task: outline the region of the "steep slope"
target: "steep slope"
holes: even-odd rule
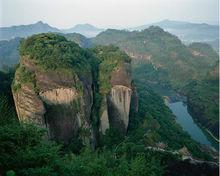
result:
[[[19,119],[22,121],[30,121],[46,127],[49,129],[49,136],[56,139],[67,142],[73,137],[79,136],[83,139],[85,143],[89,143],[92,138],[93,132],[91,126],[91,121],[90,117],[93,100],[92,87],[92,76],[90,67],[85,56],[85,52],[76,44],[68,41],[63,37],[52,34],[40,34],[29,38],[23,42],[20,47],[20,52],[21,58],[19,67],[16,71],[15,78],[13,85],[13,94]]]
[[[66,40],[72,41],[78,44],[80,47],[85,48],[90,48],[92,44],[90,40],[91,39],[89,39],[82,35],[78,33],[70,33],[66,34],[63,34],[64,37],[68,39]]]
[[[56,28],[52,27],[47,24],[42,22],[43,21],[40,21],[34,24],[24,25],[5,27],[0,28],[0,40],[9,40],[18,37],[26,37],[30,36],[34,34],[44,33],[51,32],[59,32],[61,31]]]
[[[190,111],[197,120],[215,136],[218,141],[219,137],[219,62],[216,63],[216,64],[203,80],[197,81],[192,81],[188,84],[181,90],[183,94],[185,94],[188,98],[188,106]]]
[[[97,47],[93,49],[93,50],[100,62],[99,67],[99,76],[98,74],[99,80],[99,91],[102,98],[100,109],[100,131],[104,134],[107,129],[112,128],[118,129],[120,131],[125,134],[127,130],[129,119],[130,107],[132,96],[135,93],[131,77],[131,71],[130,58],[126,54],[122,52],[116,47],[110,46],[105,47]]]
[[[58,140],[67,143],[74,139],[82,140],[84,144],[95,146],[99,135],[99,129],[104,134],[106,130],[112,128],[117,129],[126,135],[129,120],[130,106],[133,88],[130,72],[130,58],[116,47],[102,47],[91,50],[91,51],[80,48],[76,43],[69,41],[62,36],[49,33],[50,34],[41,34],[35,35],[23,41],[20,47],[20,64],[16,71],[13,86],[13,95],[18,116],[20,121],[29,121],[44,127],[48,128],[50,138],[54,138]],[[101,110],[104,107],[106,121],[103,125],[103,116]],[[97,96],[101,97],[104,103],[100,102]]]
[[[10,120],[15,118],[16,116],[16,112],[14,103],[11,89],[11,85],[14,75],[14,70],[9,70],[8,72],[4,72],[0,71],[0,107],[0,120],[2,125],[8,123]]]
[[[136,71],[141,73],[146,76],[147,80],[146,84],[156,84],[160,86],[175,90],[183,93],[184,88],[193,81],[210,80],[210,78],[207,78],[207,73],[211,71],[218,60],[218,55],[211,47],[206,44],[194,43],[188,47],[182,44],[178,38],[162,30],[160,27],[151,27],[140,32],[136,31],[131,32],[127,31],[112,30],[108,30],[99,34],[98,36],[92,39],[92,43],[106,45],[113,44],[118,46],[123,50],[131,57],[133,58],[133,65]],[[200,123],[211,131],[218,137],[216,129],[211,130],[211,126],[215,126],[218,122],[217,108],[209,108],[212,107],[218,107],[219,104],[209,100],[208,107],[204,100],[201,104],[203,108],[199,108],[202,114],[206,114],[205,120],[198,119]],[[198,94],[205,99],[207,93],[211,97],[215,97],[218,95],[218,91],[213,84],[210,84],[209,92],[203,91],[199,93],[199,87],[192,91],[196,96]],[[186,94],[187,96],[192,98],[193,94]],[[207,119],[213,125],[207,125]],[[196,114],[198,113],[193,113],[196,119]],[[200,101],[198,98],[196,102]],[[190,108],[193,109],[197,108]]]

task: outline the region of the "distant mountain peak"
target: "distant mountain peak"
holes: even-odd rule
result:
[[[53,32],[60,32],[60,30],[54,27],[52,27],[48,24],[41,21],[39,21],[33,24],[23,25],[21,25],[8,27],[0,28],[0,40],[7,40],[12,39],[18,37],[26,37],[30,36],[34,34],[42,33]]]
[[[99,28],[95,27],[95,26],[88,23],[84,23],[86,24],[79,24],[75,25],[72,29],[78,29],[83,30],[81,29],[86,30],[101,30]]]
[[[90,23],[87,23],[83,24],[78,24],[71,28],[64,30],[63,31],[63,32],[68,33],[79,33],[87,37],[93,37],[100,33],[100,32],[104,30],[99,28],[98,28],[93,25],[89,24]]]
[[[47,24],[42,22],[43,21],[39,21],[35,24]]]
[[[144,29],[147,30],[151,30],[160,31],[164,31],[161,27],[154,25],[149,26],[151,27]]]
[[[97,28],[93,25],[88,23],[83,23],[85,24],[78,24],[74,26],[85,26],[93,27]]]

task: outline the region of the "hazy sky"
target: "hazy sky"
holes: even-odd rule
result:
[[[166,19],[196,22],[202,23],[203,22],[214,24],[218,23],[219,4],[218,0],[0,0],[0,26],[6,26],[35,23],[40,20],[58,28],[68,28],[80,23],[90,23],[99,27],[118,27],[122,26],[127,27],[141,25]]]

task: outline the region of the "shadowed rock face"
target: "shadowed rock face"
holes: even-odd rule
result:
[[[90,59],[93,57],[87,53],[77,45],[59,36],[52,34],[41,34],[29,38],[24,41],[20,50],[21,51],[20,64],[15,74],[15,78],[13,84],[13,95],[15,102],[17,113],[20,121],[28,121],[47,128],[49,137],[66,143],[70,142],[73,138],[81,138],[84,144],[95,146],[99,128],[103,135],[108,128],[115,128],[125,134],[128,128],[131,99],[135,92],[132,84],[130,63],[127,55],[121,52],[116,48],[103,49],[100,53],[104,53],[105,58],[94,57],[94,63]],[[101,107],[96,105],[97,100],[92,97],[97,94],[102,98]],[[104,93],[98,89],[99,82],[104,83],[107,85]],[[101,73],[105,74],[106,67],[108,71],[104,77],[104,82],[98,75]],[[99,111],[100,116],[98,118],[93,116]],[[99,70],[101,66],[102,72]],[[107,57],[105,54],[107,51]],[[93,65],[95,62],[97,65]]]
[[[39,69],[37,65],[34,65],[34,63],[30,64],[31,61],[23,61],[21,66],[28,70],[33,74],[34,74],[37,90],[34,89],[32,84],[28,83],[22,84],[21,89],[13,92],[16,107],[18,115],[20,121],[30,121],[40,125],[48,128],[50,137],[55,138],[61,141],[68,142],[72,138],[78,136],[81,128],[88,131],[88,133],[92,133],[90,117],[93,100],[91,87],[92,85],[92,77],[88,74],[86,78],[81,77],[80,80],[77,75],[73,73],[72,75],[66,75],[60,72],[54,71],[45,72]],[[16,83],[20,82],[19,74],[16,74],[15,79]],[[82,85],[82,89],[81,92],[73,85]],[[83,138],[85,143],[90,143],[88,136]]]
[[[91,125],[91,110],[93,102],[93,94],[92,85],[93,81],[90,67],[83,53],[84,52],[79,46],[72,42],[67,41],[65,38],[54,34],[40,34],[31,37],[22,42],[20,50],[20,64],[16,71],[13,86],[13,95],[15,102],[17,113],[20,121],[26,121],[34,123],[47,128],[48,130],[49,137],[68,143],[73,137],[80,137],[85,144],[89,144],[93,140],[93,131]],[[76,62],[79,66],[74,66]]]
[[[101,111],[100,122],[100,130],[104,135],[105,133],[105,132],[108,128],[109,130],[109,124],[108,109],[106,96],[105,98],[104,96],[101,104],[102,105],[101,108],[100,113]]]

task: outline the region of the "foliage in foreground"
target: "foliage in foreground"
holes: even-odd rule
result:
[[[164,172],[159,159],[158,156],[142,151],[141,153],[136,149],[134,148],[135,144],[133,144],[133,149],[132,153],[128,149],[130,144],[124,144],[117,148],[117,151],[108,150],[103,148],[96,151],[93,151],[87,148],[83,148],[80,153],[76,155],[70,151],[63,150],[62,146],[50,141],[41,140],[45,136],[44,130],[31,124],[19,124],[15,122],[11,122],[10,124],[0,126],[0,168],[1,174],[9,173],[8,175],[14,173],[17,175],[69,175],[131,175],[160,175]]]

